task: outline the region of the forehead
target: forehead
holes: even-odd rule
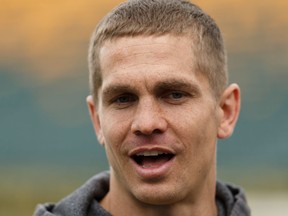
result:
[[[185,64],[190,67],[192,67],[194,58],[193,56],[191,39],[186,36],[181,36],[166,35],[162,36],[148,36],[126,37],[119,38],[108,41],[106,41],[100,50],[99,55],[101,67],[102,76],[105,76],[107,71],[124,69],[125,68],[132,67],[141,64],[146,64],[146,66],[154,66],[158,64],[163,66],[169,64]]]

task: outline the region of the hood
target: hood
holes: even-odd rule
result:
[[[216,200],[218,211],[218,216],[250,216],[250,209],[247,203],[247,201],[243,189],[231,184],[226,184],[219,182],[217,182],[216,189]]]
[[[101,207],[98,201],[102,200],[109,190],[109,172],[103,172],[89,179],[84,185],[68,196],[60,201],[56,204],[46,203],[48,204],[41,204],[37,206],[35,211],[34,216],[94,216],[112,216],[105,209]],[[218,212],[218,216],[250,216],[250,210],[247,204],[246,199],[244,192],[241,188],[228,184],[217,182],[216,187],[216,201]]]

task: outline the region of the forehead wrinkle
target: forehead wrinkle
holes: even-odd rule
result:
[[[143,47],[150,47],[154,48],[159,51],[159,49],[154,46],[159,46],[174,47],[174,44],[169,43],[165,42],[155,42],[157,41],[150,42],[152,41],[146,42],[145,40],[150,38],[148,37],[143,37],[143,39],[141,42],[141,44],[134,44],[135,42],[133,41],[137,38],[122,37],[124,38],[118,38],[117,40],[111,41],[107,41],[106,44],[105,42],[101,48],[102,51],[106,49],[110,51],[112,50],[112,53],[116,53],[116,54],[124,51],[124,53],[131,48],[135,48],[140,47],[140,50],[143,50]],[[127,43],[128,41],[129,45],[123,46],[123,44]],[[122,42],[120,43],[118,42],[122,40]],[[154,39],[158,39],[156,38],[154,37]],[[136,41],[137,43],[139,42],[137,41]],[[160,38],[162,37],[157,37]]]
[[[124,53],[120,51],[114,52],[109,55],[110,61],[105,63],[107,66],[112,68],[116,66],[122,68],[126,68],[127,64],[131,67],[138,65],[144,64],[149,65],[156,65],[160,64],[159,61],[161,62],[163,59],[167,58],[167,53],[163,52],[160,52],[156,50],[152,51],[146,51],[142,51],[128,52]],[[140,57],[142,62],[138,62]]]
[[[147,51],[149,52],[144,52],[143,49],[147,48],[145,47],[150,47],[154,48],[157,53],[159,52],[159,49],[158,45],[163,46],[169,47],[173,46],[172,45],[164,43],[160,43],[134,44],[130,44],[126,46],[123,46],[122,43],[119,45],[117,45],[117,43],[110,42],[110,44],[103,45],[100,52],[103,54],[105,54],[111,57],[116,57],[121,56],[119,57],[125,56],[125,57],[130,55],[126,55],[132,51],[131,55],[140,54],[144,54],[151,53],[151,50]],[[162,48],[160,51],[163,50],[163,47]],[[164,50],[163,53],[165,53]]]

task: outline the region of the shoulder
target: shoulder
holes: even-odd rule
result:
[[[49,204],[41,204],[37,206],[35,211],[34,216],[53,216],[59,215],[80,216],[89,215],[89,211],[95,211],[99,213],[96,215],[110,215],[97,203],[105,196],[109,189],[109,176],[110,178],[109,172],[103,172],[94,176],[85,183],[79,188],[69,195],[55,204],[47,203]]]

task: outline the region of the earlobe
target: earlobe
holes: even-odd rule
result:
[[[97,111],[96,106],[94,102],[93,98],[90,94],[88,97],[87,95],[86,101],[88,106],[88,110],[89,110],[91,120],[94,127],[94,130],[98,140],[100,144],[104,146],[105,144],[104,136],[103,135],[99,118]]]
[[[220,108],[222,113],[218,130],[217,136],[220,140],[221,139],[227,138],[232,135],[233,132],[240,112],[241,99],[240,98],[240,89],[238,85],[236,84],[232,84],[226,88],[221,97],[220,102]]]

